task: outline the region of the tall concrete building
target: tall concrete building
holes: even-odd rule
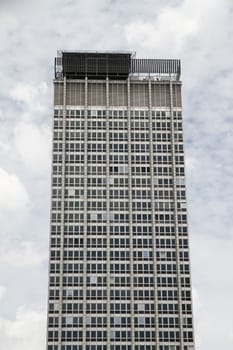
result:
[[[52,189],[48,322],[47,350],[194,350],[190,273],[184,163],[180,65],[180,60],[136,59],[134,53],[124,52],[60,52],[55,60]]]

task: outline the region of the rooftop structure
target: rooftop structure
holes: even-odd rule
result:
[[[127,52],[128,53],[118,52],[71,52],[61,51],[55,60],[55,78],[59,79],[60,78],[65,77],[68,79],[82,79],[86,77],[89,79],[105,79],[107,76],[109,79],[118,80],[116,79],[125,80],[130,76],[141,75],[141,76],[145,75],[153,77],[164,77],[179,80],[180,76],[180,60],[172,59],[136,59],[135,54]]]

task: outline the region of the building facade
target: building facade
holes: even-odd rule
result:
[[[180,60],[136,59],[133,53],[89,52],[60,52],[55,62],[53,137],[52,194],[50,248],[47,350],[194,350],[193,325],[185,181],[180,70]]]

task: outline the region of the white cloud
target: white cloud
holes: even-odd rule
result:
[[[0,286],[0,302],[6,292],[6,287],[2,286]]]
[[[17,268],[27,267],[31,268],[34,266],[40,265],[47,257],[47,253],[39,247],[36,243],[28,241],[20,242],[15,246],[12,241],[9,243],[4,242],[0,248],[0,261],[3,265],[4,263]]]
[[[1,350],[7,350],[11,349],[18,350],[40,350],[45,348],[45,344],[46,316],[44,310],[29,310],[23,307],[19,307],[16,313],[16,316],[14,320],[0,318],[0,328]]]
[[[0,201],[0,223],[2,234],[9,230],[13,227],[15,228],[21,223],[22,223],[28,213],[29,207],[29,197],[27,191],[25,187],[18,177],[14,174],[10,174],[4,170],[0,168],[0,194],[1,192]]]
[[[133,21],[125,26],[126,35],[129,43],[140,43],[145,48],[153,48],[153,50],[157,47],[163,47],[166,52],[169,46],[173,49],[171,52],[172,56],[180,52],[187,40],[198,32],[198,23],[196,17],[186,9],[187,0],[181,7],[172,8],[168,7],[164,8],[158,16],[157,21],[147,21],[145,18],[139,19],[135,22]]]
[[[9,145],[9,143],[0,142],[0,153],[8,153],[10,150],[11,145]]]
[[[20,158],[23,163],[34,175],[39,176],[44,174],[48,175],[48,171],[50,168],[50,148],[51,142],[50,131],[47,126],[33,124],[32,122],[28,121],[23,121],[16,125],[14,132],[15,140],[15,146]]]
[[[204,235],[192,235],[192,262],[193,278],[195,281],[194,298],[195,314],[195,325],[198,347],[202,349],[231,349],[233,343],[231,338],[232,328],[232,312],[231,303],[233,286],[232,271],[232,261],[233,239],[223,240],[221,238],[211,237]],[[218,329],[218,337],[213,336],[213,329]],[[226,300],[221,300],[224,294]]]
[[[11,97],[17,101],[23,103],[28,110],[29,108],[29,111],[38,112],[44,112],[48,109],[46,97],[48,93],[48,87],[46,83],[47,82],[39,82],[38,84],[34,85],[28,83],[24,83],[20,82],[16,84],[11,93]],[[33,119],[33,114],[29,117]]]

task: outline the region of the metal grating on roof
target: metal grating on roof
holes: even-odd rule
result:
[[[131,65],[130,72],[133,73],[163,74],[179,74],[180,72],[180,60],[176,59],[132,59],[131,61]]]

